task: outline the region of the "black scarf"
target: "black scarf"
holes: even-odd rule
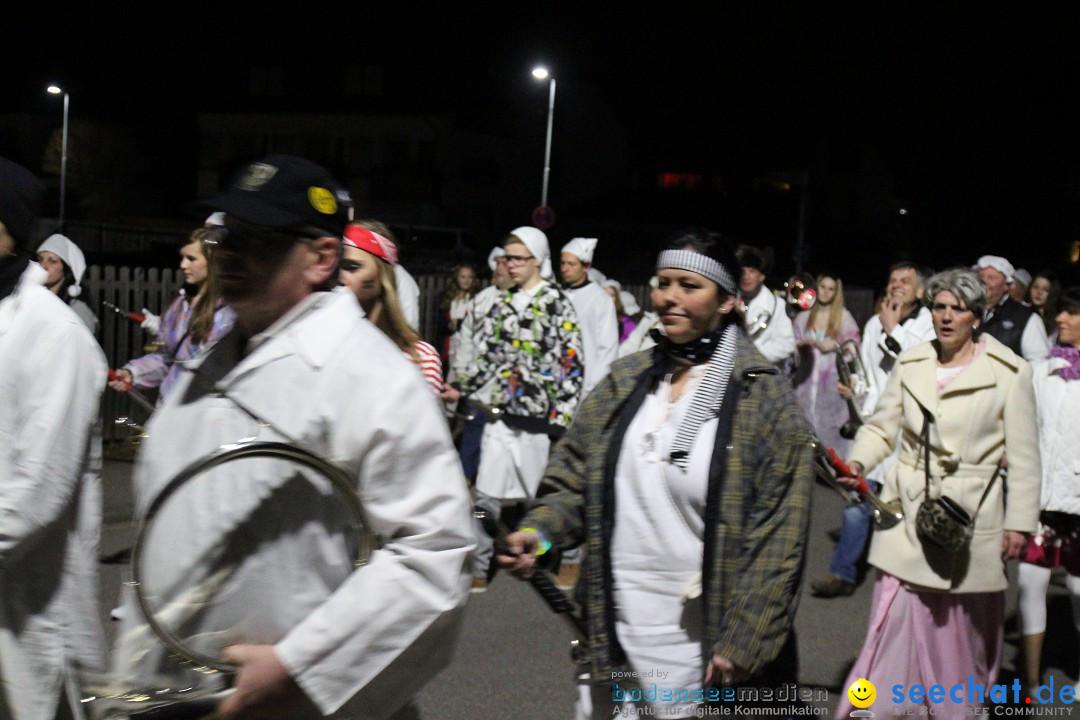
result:
[[[703,335],[701,338],[680,344],[672,342],[669,337],[658,328],[653,329],[648,333],[663,354],[677,362],[685,364],[700,364],[706,362],[710,359],[717,344],[722,337],[723,327]]]

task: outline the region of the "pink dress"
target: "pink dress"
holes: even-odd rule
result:
[[[795,377],[795,391],[797,400],[806,417],[813,427],[816,435],[824,444],[835,449],[844,458],[852,442],[839,436],[839,428],[850,419],[847,405],[836,389],[839,378],[836,366],[836,351],[823,353],[815,346],[799,348],[800,365]],[[834,339],[838,345],[849,339],[860,340],[859,328],[852,316],[845,308],[838,336]],[[810,311],[805,311],[796,316],[793,325],[796,342],[806,339],[821,340],[824,334],[806,329]]]

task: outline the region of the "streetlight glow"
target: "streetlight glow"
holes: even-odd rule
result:
[[[547,207],[548,186],[550,171],[550,160],[552,136],[552,129],[556,84],[555,78],[549,74],[548,69],[542,66],[538,66],[532,70],[532,76],[538,80],[544,80],[550,77],[549,86],[549,95],[544,163],[541,203],[541,207]]]
[[[66,174],[68,150],[69,116],[69,105],[70,95],[57,85],[51,85],[46,88],[48,93],[56,95],[63,94],[63,114],[61,160],[61,165],[58,230],[63,230],[64,223],[66,192]]]

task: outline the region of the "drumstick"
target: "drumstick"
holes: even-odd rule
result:
[[[127,311],[107,301],[102,301],[102,305],[111,310],[121,315],[123,315],[134,322],[141,324],[146,320],[145,316],[139,313]]]
[[[123,381],[127,389],[124,392],[134,400],[134,401],[145,409],[152,413],[155,409],[154,405],[141,393],[133,388],[130,382],[123,379],[114,369],[110,368],[108,371],[108,381]]]

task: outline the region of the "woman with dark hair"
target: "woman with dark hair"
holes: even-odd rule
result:
[[[419,368],[428,384],[437,395],[443,391],[442,365],[436,349],[421,339],[406,321],[398,301],[394,268],[397,261],[397,247],[393,242],[373,229],[382,224],[359,221],[346,226],[344,233],[343,252],[339,274],[341,283],[354,293],[368,318]]]
[[[79,297],[82,293],[81,281],[86,269],[86,263],[84,255],[79,247],[67,237],[59,234],[53,234],[44,241],[37,251],[37,260],[48,273],[45,286],[71,307],[92,333],[96,335],[98,324],[98,318],[92,309]]]
[[[857,433],[848,464],[859,474],[891,455],[899,444],[898,460],[891,467],[878,496],[885,502],[900,502],[904,520],[893,527],[874,529],[868,562],[877,569],[865,643],[842,688],[863,678],[878,687],[952,686],[979,683],[987,689],[996,682],[1003,648],[1006,578],[1005,561],[1019,557],[1037,520],[1040,467],[1031,365],[992,336],[978,332],[987,302],[987,289],[971,269],[953,269],[936,274],[927,282],[925,297],[930,306],[936,339],[901,352],[874,413]],[[943,542],[933,531],[945,522],[918,523],[923,501],[937,505],[948,497],[955,517],[969,516],[974,534],[963,547]],[[915,714],[919,705],[934,707],[926,696],[912,694],[895,704],[894,714]],[[965,693],[956,705],[965,705],[970,716],[988,700]],[[854,709],[844,696],[834,716],[845,717]],[[1006,494],[1000,468],[1007,453],[1008,487]],[[854,489],[855,480],[841,477],[841,482]]]
[[[475,267],[469,264],[460,264],[452,270],[449,282],[440,302],[439,319],[440,353],[441,351],[444,366],[451,367],[460,342],[458,331],[467,311],[470,302],[479,289]]]
[[[157,402],[159,406],[179,378],[183,362],[193,358],[202,350],[217,341],[231,329],[235,320],[235,313],[221,300],[211,260],[217,229],[212,227],[202,227],[193,231],[179,250],[181,258],[180,267],[184,275],[184,285],[163,315],[157,333],[162,351],[145,355],[130,361],[117,371],[115,379],[109,382],[109,386],[118,391],[125,392],[133,387],[141,389],[158,387],[159,391]]]
[[[1056,343],[1047,359],[1033,363],[1033,378],[1038,412],[1039,444],[1042,461],[1042,479],[1039,526],[1028,542],[1019,567],[1019,606],[1024,654],[1024,691],[1031,698],[1041,680],[1040,665],[1047,618],[1046,597],[1052,569],[1059,566],[1064,567],[1066,584],[1072,603],[1074,625],[1080,628],[1080,471],[1080,445],[1076,441],[1077,428],[1080,424],[1080,286],[1073,286],[1060,295],[1055,318]]]
[[[1056,330],[1055,314],[1061,289],[1061,285],[1053,272],[1044,269],[1035,275],[1029,288],[1025,300],[1042,319],[1047,333],[1053,344],[1053,334]]]
[[[650,297],[662,323],[662,341],[654,348],[618,359],[582,405],[571,428],[552,453],[536,503],[507,542],[498,562],[523,578],[531,575],[538,555],[551,546],[569,548],[584,543],[587,549],[578,592],[584,604],[592,664],[591,716],[608,717],[620,709],[619,696],[649,704],[648,713],[663,717],[693,715],[702,700],[719,699],[716,685],[768,681],[791,629],[806,543],[812,470],[811,434],[789,384],[748,340],[735,304],[740,270],[728,241],[716,233],[694,230],[675,235],[657,257],[658,285]],[[658,678],[655,686],[631,678]]]
[[[814,307],[798,314],[793,322],[796,344],[799,349],[799,366],[795,376],[796,398],[821,441],[844,455],[851,442],[841,436],[839,430],[850,417],[846,401],[835,391],[839,378],[836,357],[842,343],[860,338],[858,326],[850,312],[844,306],[843,281],[834,274],[822,273],[816,279],[818,295]]]

